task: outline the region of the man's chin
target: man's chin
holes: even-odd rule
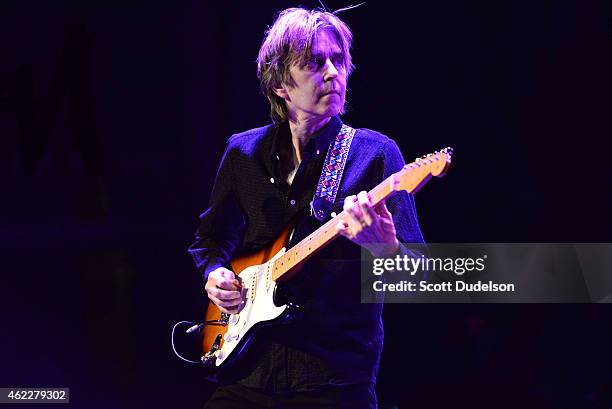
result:
[[[337,115],[341,112],[342,108],[341,106],[334,104],[333,103],[325,112],[325,116],[332,117]]]

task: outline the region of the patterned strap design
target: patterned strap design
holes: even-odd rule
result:
[[[325,160],[322,171],[311,206],[312,215],[321,221],[326,219],[331,212],[338,191],[353,137],[356,131],[355,129],[343,124],[341,129],[335,140],[331,142]]]

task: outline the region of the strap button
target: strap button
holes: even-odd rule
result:
[[[296,200],[292,199],[291,198],[290,203],[291,205],[295,205],[296,204]]]

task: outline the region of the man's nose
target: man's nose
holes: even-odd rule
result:
[[[338,75],[338,71],[331,60],[328,58],[325,63],[324,68],[324,78],[325,80],[332,79],[336,78]]]

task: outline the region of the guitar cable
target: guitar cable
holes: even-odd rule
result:
[[[193,333],[199,332],[207,325],[227,325],[228,320],[230,314],[222,313],[220,319],[214,319],[196,323],[188,321],[180,321],[175,324],[172,329],[171,336],[171,342],[173,350],[176,356],[185,361],[191,363],[201,364],[201,361],[194,361],[186,358],[179,354],[175,346],[174,339],[175,332],[177,327],[182,324],[186,324],[191,326],[184,332],[188,335],[195,334]]]
[[[174,352],[177,357],[184,361],[191,363],[197,364],[201,364],[201,361],[196,361],[188,359],[180,355],[175,346],[174,339],[175,331],[178,326],[182,324],[186,324],[191,326],[186,330],[187,335],[193,332],[197,329],[201,328],[206,323],[196,324],[192,323],[194,322],[186,321],[179,321],[173,326],[171,334],[171,344]]]

